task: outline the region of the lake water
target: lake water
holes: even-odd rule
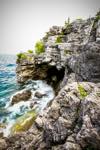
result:
[[[37,112],[41,112],[44,109],[48,102],[54,98],[54,93],[52,87],[51,87],[44,82],[40,80],[36,81],[34,81],[30,80],[26,85],[19,85],[16,80],[16,56],[6,55],[0,55],[0,124],[5,124],[6,126],[4,130],[3,128],[4,133],[8,134],[8,130],[10,130],[10,128],[16,120],[17,118],[21,116],[25,113],[31,109],[30,106],[30,102],[34,101],[34,98],[36,101],[35,92],[40,92],[45,94],[46,95],[39,99],[37,99],[37,103],[36,106],[33,107],[39,111]],[[18,92],[25,90],[26,89],[30,89],[32,92],[32,96],[31,101],[24,102],[22,101],[12,106],[11,103],[12,96]],[[1,131],[2,129],[2,128],[0,129]]]

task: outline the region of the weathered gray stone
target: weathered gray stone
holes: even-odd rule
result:
[[[84,101],[82,101],[81,109],[83,116],[82,115],[83,123],[81,129],[77,135],[77,139],[79,143],[80,143],[82,147],[85,147],[89,145],[95,149],[100,149],[100,89],[95,88],[93,94],[92,92],[89,96],[88,95]]]
[[[14,135],[13,140],[10,140],[13,138],[6,139],[8,148],[19,147],[21,148],[19,149],[27,148],[27,150],[34,149],[41,149],[45,150],[49,149],[58,150],[62,149],[65,150],[72,150],[70,149],[77,150],[81,150],[86,148],[90,148],[91,146],[95,149],[100,149],[100,132],[99,134],[100,126],[100,117],[99,119],[100,113],[100,108],[99,110],[100,104],[100,88],[97,87],[96,84],[87,82],[83,82],[77,83],[78,82],[73,82],[73,83],[66,85],[60,92],[57,97],[53,100],[51,105],[44,110],[43,114],[37,117],[35,123],[31,129],[27,132],[23,134],[18,135]],[[78,87],[79,85],[89,94],[82,99],[80,98],[81,94],[82,94]]]
[[[41,98],[47,94],[41,93],[37,91],[36,93],[35,91],[35,97],[40,98]]]

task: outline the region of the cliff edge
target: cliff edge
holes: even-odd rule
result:
[[[100,12],[98,12],[95,17],[86,20],[78,19],[72,22],[72,23],[68,20],[63,27],[53,26],[46,34],[41,41],[42,47],[44,47],[44,51],[38,51],[34,54],[28,53],[24,53],[24,57],[17,58],[17,66],[16,71],[17,75],[17,79],[19,83],[24,84],[30,79],[37,80],[44,80],[53,87],[56,94],[55,98],[50,102],[44,110],[42,114],[38,115],[35,121],[31,128],[26,132],[16,134],[8,138],[4,138],[0,145],[1,149],[12,150],[50,150],[100,150]]]

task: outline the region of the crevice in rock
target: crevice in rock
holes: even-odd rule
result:
[[[77,134],[80,130],[82,126],[83,121],[82,118],[82,112],[83,114],[81,106],[82,105],[82,101],[80,99],[80,103],[78,107],[77,108],[77,115],[78,113],[75,123],[76,123],[74,129],[74,133],[76,133]]]

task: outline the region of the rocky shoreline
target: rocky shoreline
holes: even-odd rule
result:
[[[23,54],[27,57],[17,59],[17,69],[16,67],[17,80],[19,83],[24,84],[30,79],[35,80],[41,80],[45,81],[52,86],[54,90],[56,95],[54,99],[50,101],[42,113],[36,117],[36,119],[31,127],[28,131],[15,134],[6,138],[0,139],[0,149],[3,150],[67,150],[100,150],[100,12],[98,12],[95,17],[90,18],[86,20],[80,19],[76,20],[71,23],[67,22],[64,27],[53,26],[50,31],[46,33],[45,37],[41,40],[45,47],[45,51],[39,54],[27,53]],[[38,92],[37,96],[41,96]],[[30,96],[30,94],[26,96]]]

